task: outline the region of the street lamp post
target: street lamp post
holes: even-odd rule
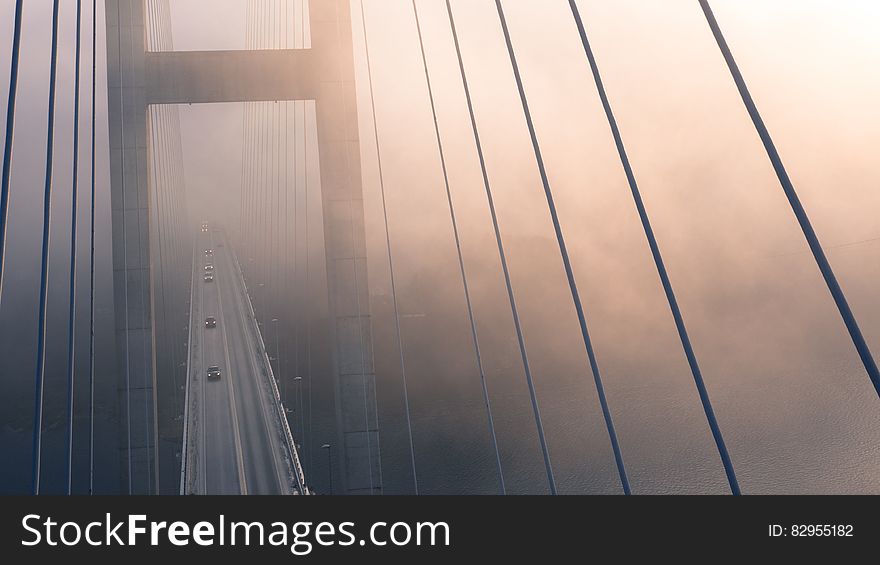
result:
[[[272,318],[270,322],[274,324],[275,344],[275,357],[277,362],[278,370],[277,379],[281,379],[282,389],[282,396],[283,402],[286,402],[286,383],[283,377],[283,369],[280,355],[279,334],[279,318]]]
[[[331,495],[333,494],[332,475],[332,453],[331,449],[332,447],[330,443],[321,445],[321,449],[326,449],[328,454],[328,468],[329,486],[329,490]]]
[[[265,287],[265,283],[258,283],[257,286],[258,289],[254,299],[260,304],[258,309],[262,314],[263,307],[263,303],[264,293],[262,289]]]
[[[299,413],[300,419],[300,424],[299,428],[300,432],[300,435],[304,434],[304,416],[302,404],[302,399],[301,384],[303,379],[302,376],[297,376],[293,378],[296,385],[295,400],[295,404]]]

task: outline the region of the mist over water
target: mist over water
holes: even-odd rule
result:
[[[581,11],[744,493],[880,493],[880,414],[878,402],[696,3],[580,0]],[[638,494],[727,493],[726,481],[566,2],[503,1],[632,486]],[[422,494],[497,493],[497,481],[411,1],[366,1],[366,18],[416,464]],[[875,295],[880,273],[880,169],[875,154],[880,142],[880,81],[874,71],[880,61],[880,11],[872,1],[716,0],[711,3],[872,349],[880,352],[880,307]],[[620,486],[493,2],[452,2],[557,482],[562,493],[620,493]],[[418,7],[508,493],[546,493],[547,485],[444,2],[419,0]],[[48,46],[29,32],[24,57],[17,132],[7,273],[0,310],[0,454],[16,464],[0,466],[0,492],[24,492],[29,486],[34,353]],[[370,301],[377,384],[382,480],[387,495],[412,492],[411,464],[362,28],[354,26]],[[184,162],[192,228],[207,220],[230,235],[242,261],[243,104],[180,106]],[[60,140],[56,165],[44,443],[44,479],[50,491],[62,485],[66,384],[67,253],[70,171],[69,142]],[[115,383],[114,366],[105,82],[99,88],[98,379]],[[207,20],[198,19],[204,0],[173,1],[175,45],[180,49],[244,49],[243,0],[214,0]],[[64,7],[57,139],[69,140],[72,120],[72,10]],[[11,0],[0,0],[0,77],[8,75]],[[77,482],[86,480],[87,406],[77,415]],[[47,30],[51,1],[30,2],[24,25]],[[263,303],[263,325],[298,298],[282,293]],[[98,450],[102,472],[111,477],[117,454]],[[278,336],[290,357],[294,338],[289,327]],[[85,353],[79,353],[78,378],[88,369]],[[7,82],[0,79],[0,102],[5,106]],[[78,320],[79,348],[88,329]],[[98,69],[103,68],[104,39],[100,39]],[[114,435],[108,420],[97,431]]]

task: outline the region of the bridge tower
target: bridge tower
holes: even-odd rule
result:
[[[177,300],[170,312],[187,312],[185,298],[165,297],[157,272],[160,266],[156,246],[156,213],[151,192],[148,110],[152,105],[299,100],[316,101],[324,239],[322,252],[326,283],[310,301],[325,305],[312,322],[326,353],[324,362],[317,360],[313,378],[316,396],[329,399],[331,430],[311,441],[332,444],[335,464],[331,470],[336,493],[379,493],[379,461],[367,454],[378,452],[378,421],[374,410],[365,416],[365,406],[376,406],[368,303],[365,240],[350,0],[310,0],[311,49],[191,52],[149,52],[147,46],[147,0],[107,0],[106,8],[115,320],[119,400],[120,491],[141,494],[178,492],[182,405],[175,392],[180,383],[157,363],[163,333],[186,325],[184,318],[162,322],[157,315],[157,300]]]

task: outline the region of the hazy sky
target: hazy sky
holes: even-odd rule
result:
[[[639,183],[744,489],[751,492],[880,492],[880,415],[875,394],[851,344],[695,0],[579,0],[579,4]],[[724,479],[566,1],[503,0],[619,435],[636,492],[722,492]],[[880,353],[880,302],[875,298],[880,272],[880,163],[875,156],[880,143],[880,3],[873,0],[712,0],[712,6],[872,348]],[[478,383],[466,361],[437,376],[438,361],[471,357],[455,251],[410,0],[365,0],[366,15],[391,234],[412,374],[417,450],[425,461],[434,461],[437,444],[454,446],[464,433],[481,437]],[[453,0],[463,53],[550,441],[564,491],[615,492],[617,484],[602,422],[493,1]],[[493,398],[499,408],[499,440],[517,492],[541,491],[542,472],[449,27],[443,0],[418,0],[439,121]],[[241,106],[219,105],[180,109],[190,198],[221,214],[237,211],[241,173]],[[176,49],[236,49],[244,47],[244,0],[172,0]],[[389,292],[362,33],[357,19],[355,33],[372,295],[378,304]],[[463,464],[426,477],[425,490],[448,491],[463,474],[474,473],[473,490],[491,490],[491,481]],[[10,0],[0,0],[0,76],[7,76]],[[390,469],[401,463],[401,437],[388,425],[382,448]],[[44,21],[49,0],[30,0],[29,26]],[[42,94],[44,68],[32,64],[26,87]],[[387,350],[391,336],[378,333],[376,349]],[[40,151],[34,151],[32,167],[38,178]],[[24,105],[37,115],[41,105]]]

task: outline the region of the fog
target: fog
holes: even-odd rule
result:
[[[877,399],[696,1],[579,0],[581,12],[744,493],[878,493],[880,428]],[[725,493],[726,482],[573,21],[565,1],[503,0],[507,17],[634,493]],[[410,404],[416,465],[422,493],[492,493],[498,489],[416,28],[410,0],[365,0],[365,17]],[[880,169],[875,152],[880,143],[880,38],[880,6],[869,0],[714,0],[711,4],[871,348],[880,352],[880,307],[874,295],[880,272]],[[453,9],[557,481],[562,493],[619,493],[620,486],[494,3],[453,0]],[[511,494],[548,491],[444,1],[417,0],[439,123],[507,485]],[[2,474],[1,491],[21,491],[29,473],[33,354],[45,119],[48,40],[26,32],[18,121],[16,148],[7,276],[0,311],[0,447],[18,463]],[[370,96],[359,2],[353,2],[360,130],[383,479],[386,493],[411,493],[410,462]],[[204,218],[239,234],[244,132],[243,104],[179,106],[187,193],[194,228]],[[173,0],[176,50],[245,48],[244,0]],[[64,384],[68,192],[59,189],[54,205],[51,321],[52,383]],[[72,3],[64,3],[58,138],[70,137],[72,74]],[[106,153],[101,150],[100,269],[109,278],[109,195]],[[46,451],[63,436],[63,389],[47,395],[48,435]],[[0,76],[8,76],[12,0],[0,0]],[[50,0],[29,0],[25,29],[49,29]],[[108,286],[103,287],[101,348],[113,348]],[[56,184],[69,186],[69,144],[58,154]],[[103,362],[101,378],[112,379],[112,362]],[[5,105],[7,80],[1,80],[0,101]]]

